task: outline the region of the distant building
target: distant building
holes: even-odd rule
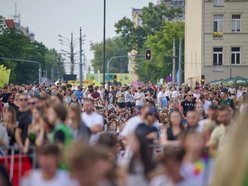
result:
[[[184,10],[185,6],[185,0],[159,0],[158,3],[165,3],[168,7],[179,8],[183,8]]]
[[[248,0],[187,0],[185,10],[185,82],[193,85],[195,81],[199,81],[204,75],[206,83],[211,81],[238,75],[248,78]]]
[[[20,15],[14,15],[16,16],[12,16],[14,17],[10,19],[7,19],[2,16],[0,16],[0,34],[2,34],[4,29],[12,29],[14,28],[21,32],[31,40],[34,41],[35,39],[35,34],[29,30],[29,27],[25,27],[21,25],[20,19]]]
[[[135,27],[142,26],[142,20],[140,16],[142,13],[142,9],[137,9],[133,8],[132,11],[132,20],[134,24]]]
[[[185,18],[185,0],[159,0],[158,3],[163,3],[167,5],[167,7],[174,8],[180,8],[182,10],[182,14],[178,15],[179,16],[175,18],[175,20],[179,20],[183,21]]]

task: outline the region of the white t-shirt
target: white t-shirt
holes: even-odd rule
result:
[[[125,126],[120,135],[123,137],[126,137],[130,135],[134,134],[135,130],[139,124],[143,122],[143,121],[140,116],[135,116],[131,118],[127,121]]]
[[[21,181],[20,185],[23,186],[79,186],[78,182],[74,180],[71,179],[67,171],[58,170],[54,178],[50,180],[44,180],[42,177],[41,171],[39,170],[33,170],[30,174],[29,176],[23,178]]]
[[[144,93],[141,93],[137,92],[136,94],[135,92],[134,99],[138,99],[136,101],[136,106],[143,106],[144,104],[144,97],[145,99]]]
[[[103,116],[95,112],[90,113],[92,114],[88,114],[85,112],[83,112],[81,116],[82,120],[85,124],[87,127],[91,128],[99,124],[103,127],[104,123]],[[91,144],[95,144],[97,142],[99,135],[100,134],[92,134],[90,138],[90,142]]]
[[[158,100],[157,98],[157,103],[160,108],[162,106],[162,102],[161,102],[164,96],[164,93],[161,91],[160,91],[157,96]]]
[[[172,92],[172,98],[176,98],[179,97],[179,92],[176,90]]]
[[[203,106],[203,108],[205,112],[206,113],[207,113],[209,106],[213,103],[209,102],[211,101],[205,100],[205,102]]]
[[[169,97],[170,99],[171,95],[171,91],[170,90],[166,90],[168,91],[165,91],[164,95],[165,97]]]

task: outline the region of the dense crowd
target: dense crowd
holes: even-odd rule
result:
[[[244,179],[248,173],[246,168],[248,158],[247,145],[242,139],[247,131],[247,104],[248,96],[246,87],[197,85],[193,88],[184,85],[180,87],[170,85],[156,86],[149,83],[141,87],[110,85],[104,88],[92,85],[88,87],[73,87],[69,84],[48,86],[42,85],[11,85],[0,88],[0,151],[1,157],[9,156],[20,153],[29,156],[36,155],[38,162],[34,162],[36,167],[23,177],[20,182],[20,186],[107,186],[134,186],[138,185],[151,186],[206,186],[210,185],[217,186],[228,185],[232,186],[247,185],[248,181]],[[1,172],[0,181],[6,185],[11,181]],[[232,171],[241,171],[238,176],[232,179]],[[234,156],[240,157],[239,162],[232,163]],[[235,170],[235,164],[239,168]]]

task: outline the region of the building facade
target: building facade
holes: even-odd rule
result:
[[[193,85],[197,80],[198,82],[203,78],[205,78],[205,82],[210,82],[214,80],[223,79],[239,75],[248,78],[248,0],[187,0],[185,7],[185,82]]]

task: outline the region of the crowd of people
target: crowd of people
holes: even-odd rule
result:
[[[37,162],[33,162],[36,168],[32,170],[20,180],[20,186],[132,186],[138,185],[147,186],[206,186],[210,185],[217,186],[243,186],[248,185],[247,172],[248,151],[245,139],[248,126],[246,122],[248,118],[247,105],[248,98],[247,87],[199,85],[192,87],[185,85],[179,87],[172,85],[156,86],[149,83],[141,87],[110,85],[104,88],[92,85],[88,87],[73,87],[69,84],[62,84],[49,86],[41,85],[15,85],[11,84],[0,89],[0,156],[4,157],[19,154],[30,156],[36,155]],[[1,173],[0,182],[10,186],[11,182],[6,174]],[[232,171],[237,173],[233,176]]]

